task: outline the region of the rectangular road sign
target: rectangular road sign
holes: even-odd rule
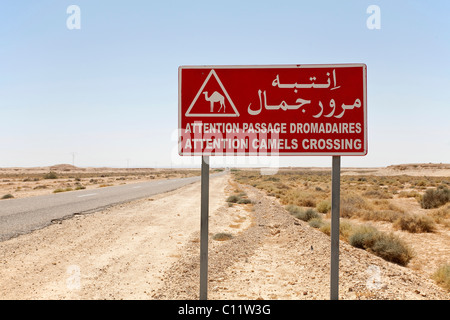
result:
[[[294,156],[311,155],[343,156],[348,155],[363,156],[367,154],[367,113],[366,64],[335,64],[331,65],[280,65],[258,66],[179,66],[179,155],[290,155]]]

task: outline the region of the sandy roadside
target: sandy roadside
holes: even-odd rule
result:
[[[306,222],[296,219],[287,213],[275,198],[266,196],[254,188],[247,186],[240,186],[249,196],[254,203],[249,217],[253,221],[227,242],[211,241],[209,256],[209,299],[241,300],[256,299],[271,300],[275,299],[298,300],[328,300],[330,295],[330,237],[309,226]],[[450,300],[450,294],[435,284],[428,276],[409,268],[390,263],[364,250],[355,248],[341,240],[340,252],[339,298],[346,300],[362,299],[415,300]],[[189,243],[182,255],[163,276],[164,284],[152,297],[156,299],[198,299],[198,274],[199,260],[195,244]]]
[[[0,280],[0,299],[148,299],[150,294],[160,286],[162,273],[180,256],[183,247],[193,233],[199,230],[200,220],[200,182],[193,184],[165,194],[116,206],[94,214],[80,215],[26,235],[11,239],[0,243]],[[224,203],[224,189],[228,177],[224,176],[211,179],[210,211],[214,211]]]
[[[116,206],[100,212],[77,216],[34,232],[0,243],[0,299],[198,299],[199,287],[200,182],[193,184],[165,194]],[[255,188],[233,184],[228,174],[210,180],[209,299],[329,299],[329,272],[330,240],[328,236],[289,215],[274,198],[265,196]],[[340,299],[450,299],[450,295],[422,273],[387,262],[363,250],[357,249],[341,241],[340,276]],[[254,204],[228,206],[224,199],[238,189],[246,192]],[[215,242],[212,237],[218,232],[232,233],[232,240]]]

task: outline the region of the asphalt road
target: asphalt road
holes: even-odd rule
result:
[[[12,199],[0,201],[0,242],[21,234],[29,233],[34,230],[42,228],[52,223],[53,221],[70,217],[76,214],[95,212],[109,206],[155,195],[177,189],[181,187],[200,180],[200,176],[186,178],[161,180],[95,189],[74,191],[20,199]]]

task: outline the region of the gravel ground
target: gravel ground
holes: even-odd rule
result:
[[[115,206],[96,213],[75,216],[39,230],[0,243],[0,299],[143,299],[199,299],[199,274],[200,182],[176,190],[153,197]],[[289,215],[274,198],[266,196],[252,187],[236,185],[227,174],[210,180],[209,269],[209,299],[277,299],[296,300],[329,299],[330,237]],[[449,300],[450,294],[439,287],[426,274],[387,262],[367,252],[353,247],[341,241],[340,250],[340,299],[402,299]],[[236,204],[230,207],[224,200],[237,189],[245,191],[254,204]],[[213,241],[213,236],[220,232],[232,234],[231,241]]]
[[[209,261],[209,276],[208,299],[329,299],[330,293],[329,285],[330,279],[330,237],[311,227],[306,223],[291,216],[282,208],[274,198],[265,196],[253,187],[242,186],[254,203],[251,213],[252,224],[227,241],[218,241],[210,240]],[[387,262],[365,251],[352,247],[341,240],[340,251],[339,299],[375,299],[404,300],[418,299],[433,300],[449,300],[450,295],[428,278],[408,268]],[[199,299],[199,248],[198,233],[192,236],[190,243],[184,248],[182,255],[163,276],[163,285],[151,298],[158,299]],[[212,213],[210,222],[214,223],[216,214]],[[226,205],[220,210],[227,210]]]

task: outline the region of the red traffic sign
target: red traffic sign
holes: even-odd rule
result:
[[[367,109],[366,64],[336,64],[334,65],[285,65],[261,66],[179,66],[179,155],[186,155],[327,155],[336,156],[351,155],[362,156],[367,154]]]

